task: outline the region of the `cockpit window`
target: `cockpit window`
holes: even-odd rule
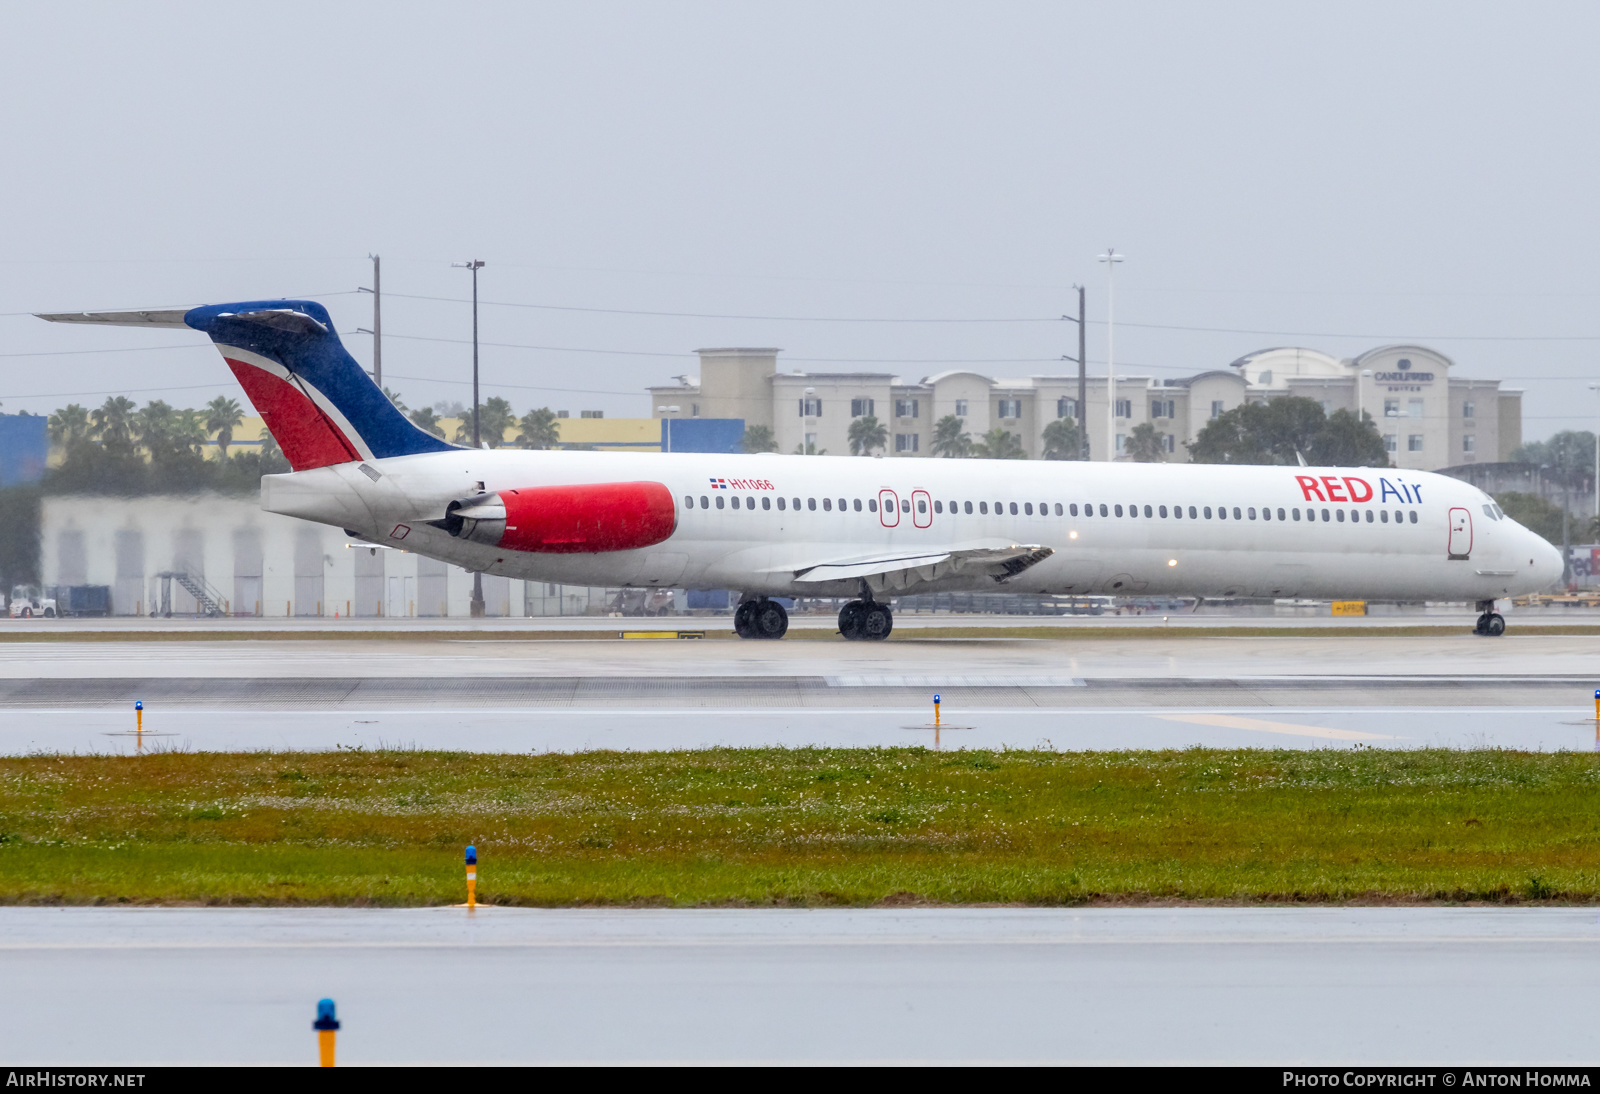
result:
[[[1498,520],[1498,518],[1494,512],[1494,507],[1489,504],[1484,504],[1482,507],[1484,514],[1492,519]]]

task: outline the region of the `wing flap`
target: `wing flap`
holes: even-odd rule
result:
[[[945,578],[964,575],[989,577],[997,583],[1002,583],[1054,554],[1054,548],[1040,545],[1010,545],[1001,547],[974,548],[913,555],[887,555],[874,558],[844,560],[794,569],[794,582],[799,585],[820,584],[864,579],[874,592],[904,591],[915,586],[935,582]]]

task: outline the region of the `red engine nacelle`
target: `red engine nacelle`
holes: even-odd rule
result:
[[[675,529],[675,503],[665,485],[654,482],[630,482],[508,489],[450,503],[444,520],[435,522],[456,537],[511,550],[542,553],[593,553],[643,548],[665,541]]]

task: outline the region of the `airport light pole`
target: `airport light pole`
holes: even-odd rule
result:
[[[373,295],[373,328],[369,331],[363,331],[373,336],[373,380],[382,390],[381,339],[381,269],[380,256],[376,254],[368,254],[374,266],[374,286],[369,290],[362,286],[358,291],[369,292]]]
[[[672,449],[672,443],[671,416],[680,412],[680,406],[673,405],[669,406],[658,406],[657,411],[662,414],[666,427],[664,431],[666,439],[665,452],[670,455]]]
[[[1594,517],[1600,520],[1600,428],[1597,428],[1595,442],[1594,498],[1595,504]],[[1591,383],[1587,386],[1591,392],[1600,392],[1600,383]]]
[[[1108,274],[1107,347],[1108,363],[1108,413],[1107,462],[1115,459],[1115,438],[1116,382],[1114,370],[1114,272],[1116,265],[1124,260],[1124,256],[1117,254],[1113,248],[1109,248],[1105,254],[1098,256],[1098,261],[1106,263]]]
[[[1356,416],[1359,425],[1363,422],[1364,406],[1364,378],[1370,377],[1374,374],[1369,368],[1359,371],[1357,378],[1357,385]]]
[[[453,263],[452,267],[469,269],[472,276],[472,430],[474,449],[481,449],[479,402],[478,288],[477,273],[485,264],[482,260],[474,259],[463,263]],[[473,618],[483,618],[486,614],[486,607],[483,595],[481,571],[474,571],[473,596],[468,611]]]
[[[1091,459],[1087,431],[1086,390],[1086,335],[1085,288],[1081,285],[1075,285],[1078,297],[1078,316],[1064,315],[1062,319],[1077,323],[1078,333],[1078,354],[1076,358],[1063,354],[1063,360],[1074,361],[1078,364],[1077,412],[1075,416],[1080,434],[1080,458],[1085,461]]]

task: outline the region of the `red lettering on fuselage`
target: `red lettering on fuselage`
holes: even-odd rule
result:
[[[1327,501],[1322,492],[1322,487],[1316,478],[1309,476],[1296,476],[1296,480],[1303,492],[1303,500],[1308,501],[1312,500]]]
[[[1343,494],[1343,487],[1337,478],[1332,476],[1323,476],[1321,480],[1327,492],[1327,500],[1331,502],[1343,502],[1351,500]]]
[[[1370,485],[1360,478],[1346,477],[1343,480],[1350,492],[1350,500],[1357,503],[1370,501],[1373,497],[1373,491]]]

